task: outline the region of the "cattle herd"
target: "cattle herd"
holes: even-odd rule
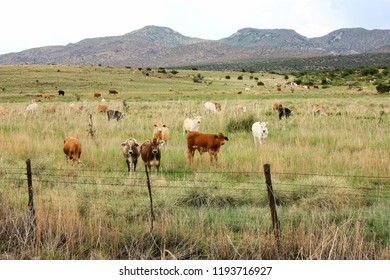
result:
[[[161,157],[161,149],[167,148],[169,137],[169,128],[162,122],[154,124],[153,135],[151,139],[146,140],[140,145],[135,138],[130,138],[121,143],[128,173],[135,172],[139,156],[149,171],[154,167],[157,175],[159,172]],[[187,145],[187,157],[189,165],[192,165],[196,150],[201,155],[208,152],[210,159],[210,163],[218,163],[218,154],[221,147],[230,139],[222,133],[208,134],[199,132],[202,117],[197,116],[193,118],[186,118],[183,122],[183,134],[186,135]],[[64,140],[64,152],[68,160],[71,160],[73,165],[80,163],[81,149],[81,142],[71,135]],[[252,126],[252,131],[254,146],[257,147],[265,142],[268,136],[268,122],[256,121]],[[108,121],[115,119],[118,121],[124,118],[124,114],[116,110],[108,110],[107,106],[102,104],[98,106],[98,111],[107,113]],[[278,113],[280,121],[284,117],[289,118],[293,111],[279,103],[274,103],[271,108]],[[218,114],[221,110],[221,104],[217,102],[206,102],[204,105],[205,113]],[[313,115],[319,115],[328,116],[328,114],[322,106],[318,104],[313,104],[312,109]],[[27,111],[31,111],[36,110],[37,103],[32,103],[27,107]]]

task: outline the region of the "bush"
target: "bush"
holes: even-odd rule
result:
[[[258,81],[257,84],[259,86],[264,86],[265,85],[264,82],[260,81]]]
[[[390,85],[386,85],[380,84],[377,86],[376,85],[376,89],[378,93],[386,93],[390,92]]]
[[[227,124],[226,129],[226,130],[231,133],[236,132],[241,132],[239,131],[246,132],[251,132],[251,130],[252,126],[255,121],[255,119],[254,115],[249,115],[244,117],[236,119],[237,118],[232,119],[231,118]]]

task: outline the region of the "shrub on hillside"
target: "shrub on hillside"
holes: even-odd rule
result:
[[[377,86],[376,85],[376,89],[378,93],[386,93],[390,92],[390,85],[386,85],[380,84]]]

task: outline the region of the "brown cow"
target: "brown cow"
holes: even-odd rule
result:
[[[318,104],[313,104],[312,107],[312,112],[314,116],[317,115],[328,116],[328,114],[322,106]]]
[[[169,129],[165,124],[161,123],[156,123],[155,125],[154,123],[153,137],[152,137],[153,139],[162,140],[164,141],[164,146],[166,146],[168,141],[169,135]]]
[[[102,96],[102,94],[100,93],[94,93],[94,98],[98,98]]]
[[[101,104],[99,105],[98,106],[98,112],[106,113],[108,109],[109,108],[105,105]]]
[[[156,168],[156,175],[158,175],[160,164],[161,154],[160,149],[160,145],[161,145],[165,144],[163,140],[151,139],[153,140],[147,140],[141,145],[140,149],[141,157],[144,162],[144,163],[150,173],[151,167],[151,166],[155,166]]]
[[[81,148],[82,148],[81,143],[78,139],[72,136],[68,136],[64,141],[64,145],[63,150],[66,155],[67,160],[72,160],[72,165],[77,165],[79,162],[80,164]]]
[[[218,102],[213,102],[217,111],[221,111],[222,107],[220,103]]]
[[[228,141],[229,139],[221,133],[217,134],[206,134],[195,131],[190,131],[187,135],[188,161],[190,165],[192,164],[195,152],[195,150],[198,150],[200,154],[205,153],[203,152],[208,152],[210,156],[210,162],[213,162],[213,156],[216,162],[218,161],[218,153],[222,144],[224,146],[225,140]]]

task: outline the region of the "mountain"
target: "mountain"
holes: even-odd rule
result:
[[[230,36],[219,40],[207,40],[199,38],[187,37],[167,27],[151,26],[145,26],[144,28],[119,36],[102,37],[85,39],[77,43],[60,46],[49,46],[30,49],[15,53],[0,55],[0,64],[53,64],[100,65],[142,67],[172,67],[207,64],[230,63],[259,60],[266,61],[271,59],[300,58],[316,57],[330,55],[343,55],[378,52],[386,53],[390,47],[390,30],[368,30],[360,28],[339,29],[319,38],[307,38],[290,29],[266,29],[244,28],[239,30]]]

